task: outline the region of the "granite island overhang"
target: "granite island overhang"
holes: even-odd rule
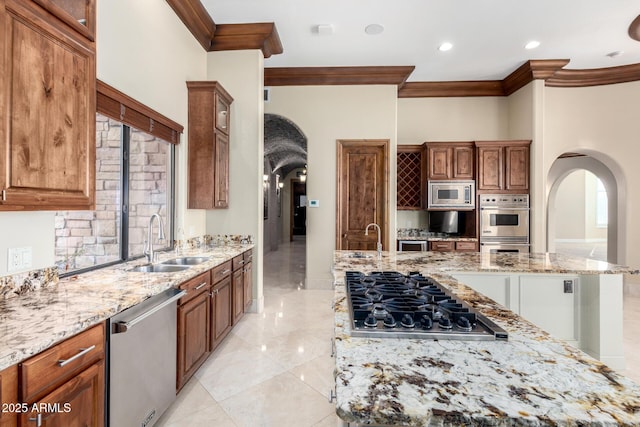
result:
[[[383,253],[382,257],[352,258],[353,252],[336,251],[334,255],[335,311],[336,412],[345,422],[361,424],[426,426],[440,425],[640,425],[640,386],[578,349],[548,334],[535,325],[455,279],[448,273],[462,271],[472,272],[573,273],[584,275],[619,275],[638,274],[637,270],[596,261],[551,254],[504,254],[490,256],[477,253],[457,254],[421,252]],[[460,341],[383,338],[356,338],[350,336],[350,323],[343,278],[347,270],[358,271],[418,271],[433,277],[509,332],[509,341]]]

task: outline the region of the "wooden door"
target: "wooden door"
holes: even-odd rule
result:
[[[237,323],[243,315],[244,311],[244,287],[243,283],[244,273],[243,268],[241,268],[234,272],[232,276],[233,302],[233,324]]]
[[[38,413],[34,411],[21,414],[21,426],[38,425],[44,427],[89,426],[104,426],[104,412],[105,408],[104,401],[105,380],[104,373],[104,361],[102,360],[80,373],[36,402],[28,407],[44,405],[50,407],[59,408],[55,411]],[[38,418],[40,418],[40,423],[35,422]]]
[[[474,179],[474,152],[473,147],[470,143],[469,145],[452,146],[453,165],[452,170],[452,179],[469,180]]]
[[[0,411],[0,427],[16,427],[18,419],[18,412],[4,405],[8,405],[18,403],[18,373],[17,364],[0,371],[0,401],[3,406],[3,410]]]
[[[0,200],[0,210],[13,210],[92,209],[95,202],[95,115],[96,108],[95,45],[82,37],[73,38],[42,17],[43,12],[32,2],[18,2],[11,0],[6,2],[6,13],[1,19],[5,21],[2,27],[4,48],[8,50],[2,76],[4,88],[2,102],[5,108],[2,118],[5,135],[0,141],[0,190],[5,190]]]
[[[365,237],[365,229],[368,224],[375,223],[380,226],[383,248],[388,248],[387,238],[388,216],[387,212],[388,198],[388,140],[339,140],[337,144],[337,204],[336,249],[349,250],[376,250],[377,230],[373,227],[369,229],[369,234]]]
[[[486,190],[502,190],[504,178],[503,177],[504,171],[503,148],[502,146],[480,146],[477,151],[478,159],[478,177],[477,188],[479,191]]]
[[[447,180],[451,178],[451,157],[452,159],[451,147],[440,145],[435,146],[428,146],[428,180]]]
[[[178,306],[178,358],[177,389],[179,390],[188,380],[209,355],[209,318],[210,314],[209,310],[209,293],[205,291],[185,304]]]
[[[529,189],[529,162],[530,164],[529,145],[524,146],[509,146],[505,147],[505,157],[506,161],[505,168],[505,190],[528,193]]]
[[[211,303],[212,311],[211,322],[212,320],[211,331],[211,343],[210,350],[213,351],[220,343],[231,329],[232,325],[232,295],[231,276],[227,276],[215,284],[213,288]]]
[[[244,293],[244,301],[245,305],[244,310],[247,311],[251,307],[252,303],[252,289],[253,285],[252,276],[252,262],[248,261],[245,265],[243,271],[244,275],[243,279]],[[246,260],[246,254],[245,257]]]

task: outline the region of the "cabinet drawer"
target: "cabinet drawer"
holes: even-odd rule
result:
[[[183,304],[190,300],[201,293],[206,291],[210,288],[211,282],[211,274],[209,270],[181,284],[179,287],[181,290],[185,290],[188,293],[178,301],[179,305]]]
[[[214,285],[219,281],[228,276],[229,276],[232,270],[232,261],[230,260],[216,267],[211,271],[213,271],[212,276],[212,281]]]
[[[432,251],[453,251],[454,249],[454,243],[456,242],[450,241],[432,241],[430,242],[429,243],[429,250]]]
[[[241,268],[242,268],[245,263],[244,257],[243,254],[240,254],[232,259],[233,270],[234,272]]]
[[[105,327],[104,322],[93,327],[60,343],[20,364],[20,373],[22,386],[20,396],[22,402],[31,402],[44,392],[67,380],[85,368],[104,357]]]
[[[251,250],[248,250],[243,253],[245,264],[252,262],[253,254],[253,249],[249,249]]]
[[[455,247],[456,251],[478,251],[477,244],[477,242],[471,241],[457,241],[459,242],[455,242]]]

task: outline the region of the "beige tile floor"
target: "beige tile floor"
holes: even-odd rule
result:
[[[281,245],[278,251],[266,254],[264,258],[264,281],[265,311],[259,314],[248,313],[184,388],[175,402],[155,425],[163,427],[190,427],[209,426],[222,427],[289,426],[304,427],[308,426],[327,427],[343,426],[327,399],[328,392],[333,385],[333,360],[330,356],[330,339],[333,334],[333,317],[331,306],[333,291],[307,290],[303,288],[305,259],[304,240]],[[625,298],[625,353],[627,360],[627,369],[624,374],[640,383],[640,298]]]

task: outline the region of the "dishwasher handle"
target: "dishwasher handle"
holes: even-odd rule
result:
[[[185,295],[186,295],[186,291],[180,291],[180,292],[164,300],[158,304],[154,306],[148,310],[128,321],[123,321],[115,322],[112,326],[112,333],[114,334],[127,332],[131,328],[148,317],[176,301]]]

